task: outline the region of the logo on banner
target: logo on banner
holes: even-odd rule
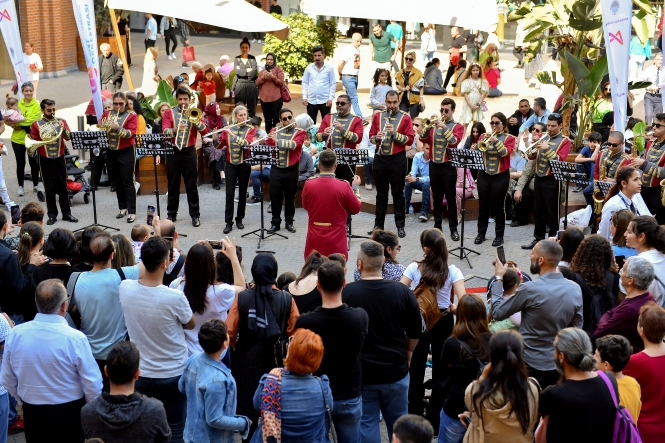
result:
[[[609,32],[610,42],[615,41],[622,45],[624,44],[624,41],[620,30],[616,32],[616,34]]]
[[[619,10],[619,8],[620,6],[618,1],[617,0],[613,0],[610,6],[610,12],[614,15],[616,15]]]
[[[7,20],[11,21],[11,17],[6,8],[4,11],[0,12],[0,21],[1,23],[3,19],[7,19]]]

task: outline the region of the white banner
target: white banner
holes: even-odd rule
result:
[[[101,93],[101,85],[99,71],[97,37],[93,0],[72,0],[74,14],[78,29],[86,62],[88,74],[96,116],[100,121],[103,113],[103,105]]]
[[[626,0],[601,0],[604,35],[611,87],[612,102],[614,109],[614,127],[616,131],[624,132],[627,118],[628,80],[629,70],[629,54],[631,34],[632,1]]]
[[[19,28],[18,18],[16,12],[14,0],[0,0],[0,31],[2,35],[10,57],[18,86],[18,90],[17,94],[22,98],[21,89],[21,85],[27,80],[26,71],[26,67],[24,64],[22,43]]]

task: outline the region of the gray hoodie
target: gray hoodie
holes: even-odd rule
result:
[[[111,395],[103,392],[96,400],[84,406],[81,411],[82,426],[86,438],[100,438],[106,443],[140,443],[169,442],[171,438],[171,431],[168,425],[164,408],[162,402],[156,399],[147,397],[138,393],[127,396],[123,395]]]

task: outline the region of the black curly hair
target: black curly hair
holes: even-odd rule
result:
[[[616,272],[614,261],[614,254],[611,246],[608,240],[598,235],[593,235],[582,241],[575,254],[570,265],[570,269],[576,273],[580,273],[588,285],[594,288],[601,289],[605,287],[606,283],[606,274],[608,270]]]

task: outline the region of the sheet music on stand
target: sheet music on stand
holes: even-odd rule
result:
[[[557,181],[574,183],[578,185],[588,186],[590,182],[589,179],[585,173],[578,170],[576,163],[572,163],[555,160],[550,160],[549,164],[554,176]]]
[[[601,192],[603,196],[606,196],[610,189],[614,184],[614,183],[602,181],[595,181],[596,184],[598,188]]]
[[[98,150],[105,150],[109,148],[109,141],[107,131],[71,131],[71,141],[73,149],[82,150],[90,150],[94,151],[97,147]]]
[[[369,154],[367,149],[356,149],[342,148],[333,149],[336,155],[338,160],[338,164],[347,165],[363,165],[369,163]]]
[[[136,154],[144,156],[149,155],[173,154],[174,150],[174,146],[170,141],[170,137],[164,134],[142,134],[135,137],[136,143]]]
[[[451,163],[458,168],[465,168],[475,170],[485,170],[484,161],[484,155],[482,151],[468,149],[452,148],[447,148],[448,152],[451,156]]]
[[[264,166],[277,164],[277,159],[278,147],[267,145],[252,145],[245,150],[245,163],[252,165],[259,165]]]

